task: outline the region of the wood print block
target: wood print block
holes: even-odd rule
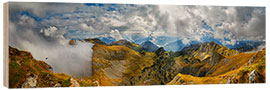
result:
[[[214,84],[265,83],[265,7],[257,7],[219,6],[179,5],[121,4],[83,3],[64,3],[30,2],[9,2],[5,4],[4,20],[5,44],[5,73],[5,85],[10,88],[30,88],[53,87],[80,87],[103,86],[130,86],[153,85],[182,85],[205,84]]]

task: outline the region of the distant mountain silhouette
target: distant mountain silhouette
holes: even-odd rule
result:
[[[140,44],[143,48],[143,50],[151,52],[154,52],[159,49],[159,47],[151,42],[152,41],[146,41]]]
[[[179,51],[183,49],[184,47],[184,43],[183,45],[182,40],[177,40],[177,41],[169,43],[165,46],[164,47],[165,50],[170,51]]]

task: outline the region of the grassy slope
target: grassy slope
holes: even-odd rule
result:
[[[152,57],[155,55],[152,53],[148,53],[148,52],[143,55],[131,49],[124,46],[112,45],[114,46],[108,46],[99,44],[95,44],[93,48],[92,66],[93,74],[93,79],[94,81],[98,81],[100,85],[105,86],[119,85],[131,77],[137,76],[141,72],[144,67],[148,67],[152,65],[154,61],[153,61]],[[119,67],[120,68],[115,68],[115,67]],[[118,63],[113,63],[116,62]],[[116,70],[119,69],[121,70]]]
[[[60,83],[61,83],[63,87],[67,87],[71,85],[70,80],[71,77],[65,74],[57,74],[47,70],[50,66],[43,61],[36,60],[32,57],[31,53],[23,51],[18,51],[20,50],[10,47],[9,48],[9,87],[12,88],[16,88],[21,87],[21,86],[25,81],[27,77],[29,77],[30,74],[34,74],[38,76],[37,83],[37,87],[53,87],[55,84]]]
[[[233,59],[230,63],[229,61],[227,65],[237,65],[232,63],[237,63],[240,67],[236,69],[226,72],[225,72],[222,70],[227,68],[225,67],[231,67],[225,65],[218,68],[219,70],[211,76],[212,75],[205,77],[197,77],[189,75],[180,74],[180,72],[170,83],[169,81],[168,85],[190,84],[209,84],[228,83],[248,83],[248,74],[253,70],[254,70],[258,73],[255,80],[256,83],[265,83],[265,47],[263,50],[256,53],[241,53],[238,55],[227,57],[229,59]],[[254,62],[252,64],[248,65],[246,61],[250,60],[250,56],[252,56],[256,54]],[[242,64],[244,65],[239,65]],[[217,74],[218,73],[220,74]]]
[[[179,68],[181,68],[183,69],[179,71],[183,74],[189,74],[195,76],[201,76],[199,77],[206,76],[211,75],[211,74],[216,72],[217,68],[219,68],[225,64],[223,63],[225,59],[223,59],[236,54],[239,52],[227,48],[227,47],[220,45],[217,44],[213,42],[210,43],[206,42],[208,43],[204,43],[194,48],[190,48],[186,50],[185,54],[179,56],[174,58],[177,64],[179,64]],[[228,65],[234,66],[236,64],[232,63],[227,63],[226,61],[225,66]],[[229,71],[229,69],[225,70],[223,70],[223,73]],[[231,60],[228,62],[233,61],[235,60]],[[233,67],[236,68],[238,67]],[[218,74],[220,73],[219,71]],[[232,68],[231,66],[230,68]],[[196,49],[197,48],[199,49]]]
[[[166,54],[157,56],[153,53],[147,52],[138,52],[130,48],[125,46],[115,45],[106,45],[95,43],[93,50],[92,65],[93,75],[82,79],[74,78],[82,86],[98,86],[96,85],[105,86],[128,85],[145,85],[176,84],[205,84],[226,83],[228,79],[232,78],[230,82],[237,83],[244,83],[248,82],[248,75],[252,70],[256,70],[259,73],[256,82],[265,82],[265,49],[257,53],[242,53],[235,55],[234,54],[239,52],[227,49],[226,47],[218,46],[212,43],[207,43],[201,48],[196,51],[191,51],[194,53],[190,55],[183,55],[178,57],[174,57]],[[30,53],[18,50],[10,47],[9,74],[10,74],[10,87],[20,87],[25,80],[29,74],[34,74],[38,75],[38,87],[51,87],[60,82],[65,86],[71,86],[70,79],[71,77],[65,74],[56,74],[47,70],[50,66],[47,64],[45,62],[33,59]],[[212,72],[207,74],[206,73],[207,77],[196,77],[194,76],[181,74],[179,73],[180,69],[190,65],[191,65],[191,68],[199,68],[197,72],[202,72],[205,70]],[[206,59],[214,54],[210,52],[216,52],[222,55],[223,59],[219,62],[213,66],[212,66],[200,59]],[[247,65],[248,61],[254,56],[256,57],[253,64]],[[208,47],[211,48],[204,49]]]

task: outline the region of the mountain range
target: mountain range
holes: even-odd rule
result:
[[[232,49],[214,42],[208,42],[192,44],[182,47],[177,47],[175,48],[183,48],[174,51],[176,52],[167,51],[168,47],[159,47],[150,41],[147,41],[140,44],[137,44],[127,40],[114,41],[110,43],[106,43],[99,39],[95,38],[94,39],[74,40],[70,40],[70,45],[76,45],[77,41],[89,42],[94,44],[92,56],[92,75],[82,78],[76,78],[66,74],[61,74],[52,72],[53,68],[44,62],[33,58],[30,52],[25,51],[21,51],[10,46],[9,62],[10,88],[25,87],[32,87],[77,86],[115,86],[138,85],[162,85],[203,84],[214,84],[237,83],[265,83],[265,46],[263,49],[253,52],[245,52],[236,49]],[[182,42],[178,41],[178,43],[172,43],[172,48],[174,44],[181,44]],[[33,81],[37,83],[31,83]]]
[[[187,43],[183,43],[183,40],[175,37],[162,36],[154,37],[147,37],[143,38],[139,36],[135,36],[131,39],[127,38],[121,40],[126,40],[133,43],[139,44],[142,46],[141,44],[147,42],[149,43],[150,42],[156,46],[159,47],[165,47],[163,48],[167,51],[174,51],[172,52],[180,51],[185,47],[189,46],[193,44],[195,44],[207,42],[214,42],[220,45],[223,45],[227,47],[228,48],[236,50],[243,52],[245,52],[255,50],[260,46],[264,46],[265,45],[265,41],[246,40],[244,40],[236,41],[234,45],[228,44],[223,44],[218,40],[211,38],[209,39],[208,37],[205,41],[204,38],[200,43],[199,41],[189,40],[189,42]],[[112,37],[108,36],[109,37],[100,37],[96,38],[108,44],[110,44],[113,42],[115,42],[120,41]]]

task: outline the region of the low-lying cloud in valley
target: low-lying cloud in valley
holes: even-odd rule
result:
[[[32,20],[33,19],[27,16],[22,16],[22,18],[18,21],[20,22],[10,22],[9,31],[10,29],[9,36],[9,45],[13,47],[14,47],[31,52],[34,58],[40,60],[42,60],[46,62],[53,67],[53,71],[59,73],[66,73],[72,76],[77,77],[85,77],[91,75],[92,73],[91,68],[92,70],[92,62],[91,64],[92,56],[92,48],[93,44],[91,43],[82,42],[78,41],[76,45],[69,45],[68,42],[70,40],[63,38],[64,33],[65,35],[64,30],[60,30],[55,27],[50,27],[46,29],[41,29],[39,33],[32,27],[30,26],[36,24],[36,22]]]

